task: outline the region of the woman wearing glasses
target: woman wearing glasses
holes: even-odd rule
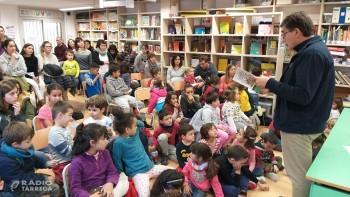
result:
[[[49,64],[59,65],[59,63],[57,57],[52,53],[52,46],[50,42],[48,41],[44,41],[40,48],[40,54],[38,54],[38,72],[40,73],[39,77],[43,79],[43,75],[41,74],[41,70],[42,70],[44,65]]]

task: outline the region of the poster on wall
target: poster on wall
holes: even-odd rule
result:
[[[6,26],[5,31],[7,36],[12,39],[15,40],[15,30],[14,26]]]
[[[20,16],[23,17],[23,16],[28,17],[41,17],[50,18],[63,18],[63,12],[46,11],[42,10],[26,9],[20,9]]]

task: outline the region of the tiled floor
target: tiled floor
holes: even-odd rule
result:
[[[279,172],[278,174],[280,178],[277,182],[270,181],[267,177],[267,184],[270,188],[270,190],[268,191],[261,191],[260,189],[250,190],[248,192],[248,197],[291,197],[292,195],[292,187],[291,182],[288,178],[284,173],[285,172]],[[82,95],[74,97],[73,96],[69,94],[69,102],[74,108],[74,110],[81,110],[83,113],[84,99]],[[263,126],[260,126],[258,131],[257,131],[259,135],[264,132],[268,132],[268,128]],[[170,166],[175,168],[179,165],[178,164],[169,160],[169,162],[168,166]],[[275,155],[277,156],[281,156],[282,158],[282,153],[280,152],[275,151]],[[89,117],[88,112],[86,109],[84,116],[85,114],[85,117]],[[147,118],[147,122],[150,123],[150,117],[148,114]],[[158,126],[158,118],[156,118],[156,126]],[[152,184],[155,180],[151,180]],[[153,130],[150,131],[153,133]],[[212,195],[207,195],[210,196],[214,196]]]

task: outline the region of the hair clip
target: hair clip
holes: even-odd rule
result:
[[[247,126],[246,126],[242,129],[244,129],[244,132],[246,132]]]
[[[248,138],[255,141],[257,139],[254,137],[250,137]]]
[[[167,184],[174,182],[183,181],[183,179],[178,179],[176,180],[168,181]]]

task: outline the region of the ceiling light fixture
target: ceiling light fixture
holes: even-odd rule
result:
[[[67,11],[80,10],[91,9],[94,7],[90,6],[85,6],[83,7],[78,7],[68,8],[64,8],[58,9],[61,11]]]

